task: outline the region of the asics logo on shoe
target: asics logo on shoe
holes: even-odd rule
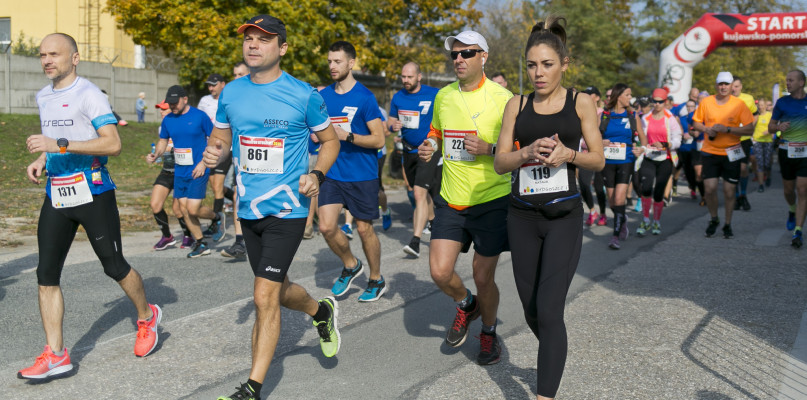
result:
[[[53,363],[49,361],[48,362],[48,369],[52,369],[64,363],[67,359],[68,358],[64,357],[57,362],[58,363]]]
[[[281,271],[280,269],[271,267],[272,266],[267,266],[265,270],[265,271],[269,272],[280,273]]]
[[[96,237],[95,239],[96,241],[100,240],[105,236],[101,235],[103,236]]]

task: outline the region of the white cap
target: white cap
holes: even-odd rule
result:
[[[716,80],[717,85],[718,84],[722,83],[726,83],[730,84],[733,83],[733,77],[731,73],[726,71],[723,71],[718,73]]]
[[[470,31],[464,31],[459,34],[455,36],[450,36],[446,38],[445,43],[445,48],[447,51],[451,51],[453,45],[456,40],[467,45],[478,45],[486,52],[490,51],[488,45],[484,37],[478,32],[469,30]]]

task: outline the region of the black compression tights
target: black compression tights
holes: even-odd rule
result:
[[[567,335],[564,320],[564,311],[567,292],[578,264],[582,243],[582,225],[578,217],[565,218],[552,221],[536,221],[515,216],[510,212],[507,222],[514,275],[519,296],[524,310],[526,321],[539,342],[537,365],[537,393],[542,396],[555,397],[564,370],[567,353]]]

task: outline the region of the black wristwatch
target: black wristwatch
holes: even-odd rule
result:
[[[314,174],[317,178],[319,186],[320,185],[324,182],[325,178],[325,176],[321,171],[317,170],[313,170],[310,173],[310,174]]]
[[[727,127],[727,133],[731,133],[731,127]]]
[[[60,151],[58,152],[61,154],[65,154],[67,148],[69,144],[69,141],[65,138],[59,138],[57,141],[57,147],[58,145]]]
[[[353,133],[351,132],[349,132],[347,136],[346,141],[349,143],[353,143],[355,138]]]

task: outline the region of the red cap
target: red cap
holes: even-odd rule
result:
[[[160,103],[155,105],[155,109],[156,108],[160,109],[165,110],[169,109],[169,104],[164,101]]]

